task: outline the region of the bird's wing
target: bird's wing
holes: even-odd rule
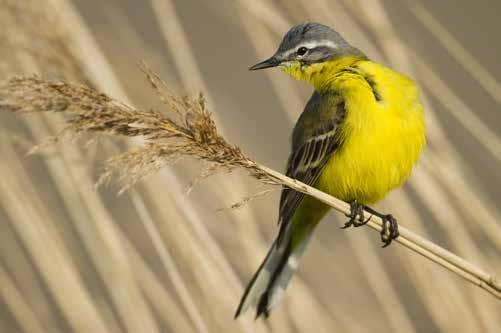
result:
[[[346,114],[344,102],[341,96],[333,93],[326,93],[320,94],[315,92],[308,102],[294,129],[292,141],[292,151],[289,158],[287,168],[286,175],[309,185],[314,185],[328,161],[341,144],[342,138],[340,128]],[[279,215],[279,223],[281,227],[281,234],[294,214],[305,194],[288,188],[284,188],[281,193]]]

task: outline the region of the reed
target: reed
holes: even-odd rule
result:
[[[167,115],[158,112],[136,110],[99,92],[83,86],[61,82],[53,82],[35,78],[13,78],[0,85],[0,110],[17,113],[36,112],[67,112],[74,116],[69,118],[63,132],[72,132],[78,135],[85,132],[132,137],[141,137],[146,141],[143,146],[114,157],[108,160],[100,183],[109,181],[114,173],[118,173],[117,179],[123,184],[121,191],[125,190],[147,175],[153,173],[183,157],[190,157],[211,163],[201,177],[207,177],[218,172],[229,172],[240,167],[247,170],[249,174],[268,185],[283,185],[314,197],[346,215],[350,213],[349,204],[343,202],[296,180],[292,179],[256,162],[243,153],[241,149],[229,143],[219,134],[202,95],[192,99],[175,95],[168,90],[166,84],[153,72],[143,65],[143,69],[151,85],[157,92],[161,101],[166,107]],[[501,299],[501,283],[492,275],[483,271],[476,266],[400,226],[400,237],[395,240],[399,243],[456,273],[468,281],[486,290],[497,298]],[[375,217],[367,224],[377,231],[381,231],[383,221]]]

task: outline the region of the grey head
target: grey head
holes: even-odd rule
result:
[[[357,55],[364,56],[362,52],[349,44],[339,33],[327,26],[317,23],[308,22],[292,27],[284,37],[276,53],[270,58],[251,67],[250,70],[257,70],[286,64],[295,61],[300,61],[302,65],[307,65],[337,58],[346,55]]]

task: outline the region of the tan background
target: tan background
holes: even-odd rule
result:
[[[396,244],[382,251],[377,234],[365,229],[339,231],[342,216],[332,212],[321,225],[282,304],[267,321],[254,321],[251,313],[235,322],[232,317],[243,289],[264,256],[275,234],[278,191],[236,210],[215,211],[263,188],[241,173],[213,177],[196,187],[189,197],[183,191],[202,165],[189,161],[149,178],[119,198],[114,186],[94,190],[91,185],[98,178],[100,165],[115,147],[125,149],[125,140],[88,146],[67,142],[31,157],[25,152],[43,137],[61,128],[61,118],[51,116],[0,114],[3,135],[0,147],[1,172],[5,174],[0,193],[0,332],[36,331],[59,332],[95,330],[141,332],[157,331],[260,332],[496,332],[501,326],[501,304],[485,292]],[[225,136],[257,160],[280,171],[287,159],[289,133],[312,89],[278,71],[250,72],[246,68],[273,52],[289,26],[311,19],[330,25],[374,59],[401,70],[418,80],[426,100],[429,140],[422,162],[405,188],[392,193],[379,208],[391,211],[402,224],[494,273],[501,275],[500,163],[501,157],[500,86],[499,1],[297,1],[200,1],[134,0],[23,1],[21,5],[5,0],[0,2],[8,33],[0,34],[1,79],[14,74],[36,72],[88,82],[105,92],[145,109],[162,107],[135,64],[143,58],[176,92],[192,94],[202,90],[210,97],[210,105]],[[29,47],[49,53],[53,44],[25,26],[38,23],[20,16],[40,15],[54,19],[54,25],[40,24],[54,37],[66,42],[71,55],[55,52],[51,59],[73,58],[79,74],[64,72],[59,65],[12,46],[15,33],[20,33]]]

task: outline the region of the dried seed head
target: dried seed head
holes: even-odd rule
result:
[[[0,110],[20,113],[27,112],[65,112],[70,116],[66,119],[67,125],[62,132],[77,135],[88,132],[129,137],[141,137],[146,141],[144,145],[109,159],[105,166],[105,171],[98,183],[108,182],[115,173],[122,184],[122,191],[147,175],[157,171],[165,166],[176,162],[183,157],[190,157],[209,162],[208,172],[204,177],[222,170],[228,171],[242,166],[256,177],[270,183],[277,184],[274,180],[257,168],[256,163],[247,157],[239,148],[228,143],[218,132],[202,94],[192,98],[173,94],[156,74],[142,64],[141,68],[165,107],[164,112],[139,110],[119,102],[102,93],[82,85],[64,82],[45,80],[38,77],[14,77],[0,84]]]

